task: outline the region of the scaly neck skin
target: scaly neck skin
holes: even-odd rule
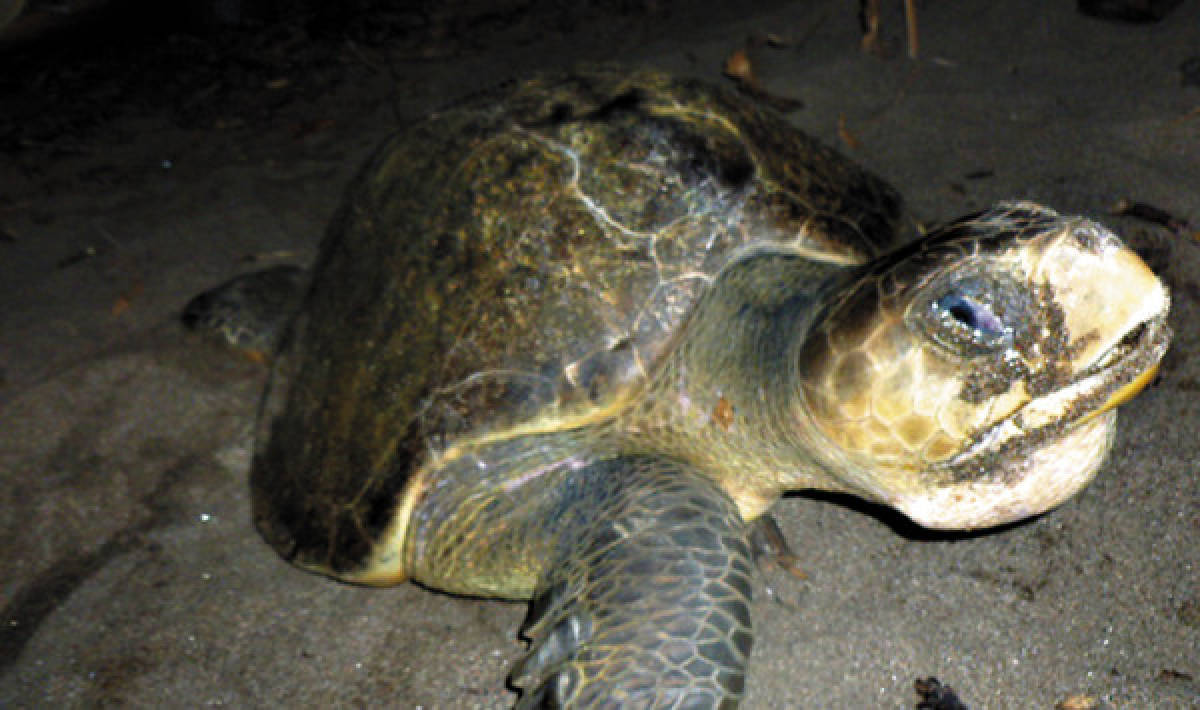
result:
[[[590,485],[588,466],[600,460],[624,455],[673,457],[710,476],[734,499],[744,520],[756,519],[787,489],[845,490],[811,453],[814,447],[796,416],[797,356],[824,288],[838,289],[848,270],[784,252],[766,251],[746,256],[724,271],[698,303],[675,348],[646,386],[574,422],[533,423],[509,436],[466,444],[425,469],[408,494],[414,497],[411,518],[402,541],[407,575],[427,586],[462,594],[526,599],[532,593],[558,541],[581,523],[576,518],[589,512],[577,503]]]
[[[736,501],[744,519],[751,520],[764,512],[784,491],[802,489],[846,490],[813,453],[817,443],[798,416],[797,354],[811,326],[815,308],[825,293],[836,291],[854,272],[842,266],[822,264],[792,253],[766,250],[748,255],[722,272],[697,306],[676,349],[656,373],[645,397],[623,417],[620,426],[639,444],[688,461],[711,475]]]

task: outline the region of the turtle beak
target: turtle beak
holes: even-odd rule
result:
[[[1040,280],[1049,284],[1062,311],[1068,344],[1069,369],[1077,383],[1089,381],[1099,386],[1080,388],[1091,392],[1077,422],[1088,421],[1126,402],[1154,380],[1160,360],[1170,339],[1170,330],[1165,324],[1170,301],[1168,289],[1139,257],[1106,228],[1089,220],[1077,219],[1046,245],[1037,267]]]
[[[1087,422],[1096,417],[1127,402],[1139,393],[1150,383],[1154,381],[1159,371],[1159,364],[1155,362],[1152,366],[1136,377],[1128,384],[1115,390],[1105,402],[1099,407],[1079,420],[1079,423]]]
[[[1164,317],[1169,307],[1168,291],[1162,282],[1136,254],[1105,228],[1091,221],[1080,219],[1068,227],[1047,251],[1040,264],[1042,278],[1053,287],[1056,299],[1064,311],[1066,329],[1070,339],[1074,369],[1078,372],[1103,364],[1117,352],[1122,344],[1130,345],[1144,329]]]

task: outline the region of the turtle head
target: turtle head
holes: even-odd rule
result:
[[[1082,488],[1095,474],[1112,443],[1117,407],[1151,381],[1171,336],[1165,322],[1170,300],[1166,287],[1111,231],[1088,219],[1062,216],[1032,203],[1006,203],[945,226],[921,240],[862,268],[857,282],[828,303],[799,350],[800,412],[829,468],[848,490],[898,508],[917,523],[934,528],[979,528],[1016,520],[1054,507]]]

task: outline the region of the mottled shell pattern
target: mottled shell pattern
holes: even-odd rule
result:
[[[272,438],[259,431],[260,452],[279,463],[253,481],[271,507],[259,511],[259,527],[286,552],[319,567],[338,569],[358,558],[390,518],[393,503],[412,471],[467,436],[480,437],[538,419],[545,422],[605,405],[641,381],[714,276],[735,255],[762,241],[785,243],[817,261],[854,265],[878,253],[903,231],[901,200],[892,188],[753,103],[700,82],[672,79],[656,73],[598,70],[508,87],[417,123],[383,146],[352,185],[319,255],[309,298],[278,360],[263,425],[285,410]],[[288,470],[338,469],[332,475],[288,474]],[[289,389],[282,384],[297,376],[308,386]]]

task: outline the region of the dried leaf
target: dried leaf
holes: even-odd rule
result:
[[[117,296],[110,309],[110,312],[113,317],[119,317],[130,308],[134,300],[138,298],[142,295],[144,288],[142,282],[139,280],[133,283],[129,288]]]
[[[754,73],[751,61],[745,49],[738,49],[731,53],[726,59],[723,68],[723,72],[726,76],[735,80],[757,86],[757,79]]]
[[[1099,702],[1096,697],[1083,694],[1073,694],[1055,704],[1054,710],[1093,710],[1099,706]]]

